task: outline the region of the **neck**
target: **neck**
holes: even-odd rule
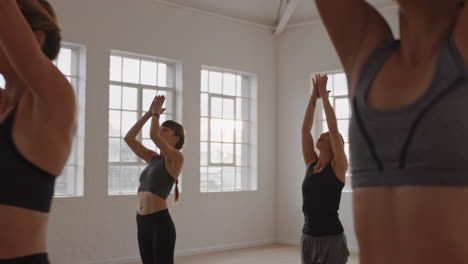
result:
[[[435,5],[432,9],[428,8],[412,8],[414,9],[400,11],[400,18],[401,52],[404,60],[412,64],[421,63],[425,63],[429,59],[433,59],[440,47],[442,42],[446,40],[453,29],[457,19],[459,12],[458,8],[455,5],[447,7],[447,4],[442,4],[440,5]]]
[[[320,153],[319,158],[317,163],[322,164],[326,164],[330,163],[333,158],[333,156],[331,152],[329,151],[320,151]]]

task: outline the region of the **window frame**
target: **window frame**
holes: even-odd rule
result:
[[[256,128],[255,124],[256,108],[254,108],[255,101],[254,92],[256,89],[254,82],[256,75],[254,74],[208,66],[202,66],[200,73],[201,78],[200,99],[205,95],[207,99],[206,115],[204,115],[201,107],[200,116],[200,193],[207,193],[249,192],[258,190],[258,177],[257,173],[254,169],[257,160],[253,157],[256,152],[254,141],[256,141]],[[233,141],[224,142],[222,130],[220,140],[211,140],[212,127],[211,123],[213,119],[223,121],[225,120],[232,121],[234,125],[232,133]],[[211,144],[221,144],[221,156],[223,152],[223,144],[232,144],[233,148],[232,155],[233,158],[232,163],[224,163],[222,155],[219,163],[213,163],[211,157]],[[217,93],[210,92],[210,72],[215,72],[221,74],[221,91]],[[234,87],[235,95],[224,94],[224,74],[233,74],[236,84]],[[214,170],[219,169],[219,188],[209,188],[209,181],[210,169]],[[223,118],[223,105],[225,99],[233,101],[233,118]],[[233,171],[234,175],[233,184],[233,188],[224,188],[224,175],[223,173],[226,168]],[[221,111],[221,117],[216,117],[212,115],[212,98],[220,98],[222,102]],[[238,122],[242,124],[248,124],[247,131],[247,140],[238,140]],[[247,118],[244,118],[244,113],[238,113],[239,104],[245,103],[243,100],[247,101],[248,109]],[[244,157],[241,156],[241,161],[238,161],[238,146],[242,154],[244,146],[248,148]],[[203,160],[202,144],[206,145],[206,165]],[[238,178],[249,183],[247,188],[238,184]],[[202,119],[206,120],[205,128],[206,130],[206,136],[202,135]],[[206,90],[203,89],[203,75],[206,71]],[[247,170],[249,175],[244,175]],[[239,80],[241,83],[240,87],[238,84]],[[241,133],[245,132],[241,128]],[[243,87],[247,84],[247,88]],[[243,163],[247,160],[247,164]]]
[[[111,167],[132,167],[137,168],[138,174],[147,166],[147,163],[135,156],[135,161],[122,161],[122,146],[125,145],[124,139],[126,131],[122,131],[122,126],[123,112],[135,112],[137,121],[150,109],[144,109],[143,94],[145,90],[155,91],[155,95],[160,93],[171,94],[171,98],[166,97],[166,101],[165,105],[172,105],[170,110],[161,115],[161,123],[167,120],[175,120],[179,115],[178,113],[179,109],[177,104],[178,90],[178,73],[179,69],[177,61],[153,56],[116,50],[111,50],[109,57],[109,62],[113,56],[121,57],[122,59],[120,67],[121,81],[113,81],[109,73],[108,80],[108,91],[110,97],[110,92],[111,86],[116,86],[121,88],[120,97],[120,108],[112,108],[110,100],[107,106],[107,114],[111,111],[120,111],[120,136],[111,136],[109,130],[106,135],[107,141],[107,166],[108,170],[107,177],[108,181],[107,196],[128,196],[137,195],[137,190],[130,192],[122,191],[123,186],[119,183],[119,191],[111,190],[112,184]],[[124,71],[124,58],[139,60],[138,83],[125,82],[123,77]],[[157,64],[156,73],[156,85],[141,84],[142,70],[142,61],[145,61]],[[137,89],[137,95],[136,110],[123,109],[123,90],[125,87]],[[110,139],[116,139],[120,141],[119,150],[119,157],[120,161],[110,161]],[[166,84],[168,83],[167,76],[172,76],[171,85],[164,86],[160,86],[158,80],[159,76],[159,64],[166,64]],[[158,153],[157,147],[152,141],[152,147],[146,146],[144,143],[145,140],[151,140],[143,135],[145,127],[151,123],[147,122],[140,133],[135,138],[146,147]],[[107,117],[108,129],[110,128],[110,116]],[[180,175],[179,180],[179,189],[181,189],[182,180]],[[109,65],[109,72],[111,66]]]
[[[54,195],[55,198],[59,198],[84,197],[84,169],[85,127],[86,101],[86,47],[80,44],[65,42],[61,42],[61,49],[67,49],[71,50],[71,71],[69,75],[61,71],[70,82],[74,90],[77,106],[77,129],[72,149],[69,158],[75,157],[75,161],[70,163],[70,158],[67,162],[64,169],[68,167],[74,167],[73,186],[73,192],[64,193],[57,193],[57,185],[65,176],[63,171],[58,178],[57,177]],[[59,69],[58,62],[60,56],[60,52],[57,59],[52,62]]]

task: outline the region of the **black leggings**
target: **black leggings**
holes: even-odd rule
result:
[[[147,215],[137,215],[138,241],[140,254],[143,264],[174,264],[174,251],[176,239],[176,232],[174,224],[167,208],[166,209],[155,213]]]
[[[49,264],[48,255],[45,253],[41,254],[39,254],[28,256],[12,259],[0,259],[0,264]]]

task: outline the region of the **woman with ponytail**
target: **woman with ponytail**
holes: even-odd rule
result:
[[[137,216],[138,240],[140,253],[143,264],[163,263],[171,264],[173,261],[176,236],[175,226],[169,213],[166,201],[175,183],[175,194],[174,199],[176,203],[179,199],[178,178],[182,171],[184,160],[181,150],[185,142],[185,132],[183,127],[179,124],[173,121],[166,121],[160,125],[159,120],[160,116],[165,110],[162,106],[165,100],[165,96],[156,96],[149,111],[138,121],[126,135],[125,140],[128,145],[136,155],[147,162],[148,164],[141,174],[140,179],[140,186],[138,190],[138,211]],[[136,138],[144,125],[151,118],[151,124],[150,135],[152,140],[160,150],[159,154],[143,146]]]
[[[0,264],[48,264],[46,238],[49,214],[51,207],[56,177],[60,175],[67,161],[72,145],[75,127],[75,103],[73,89],[67,80],[51,61],[57,57],[60,49],[61,34],[52,6],[45,0],[0,0],[0,74],[6,79],[6,85],[0,96],[0,245]]]

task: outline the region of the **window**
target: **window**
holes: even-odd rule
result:
[[[350,167],[351,167],[349,151],[350,150],[349,137],[348,133],[351,115],[351,109],[350,102],[348,96],[348,88],[346,76],[344,73],[333,73],[328,75],[328,81],[327,90],[331,91],[329,98],[330,102],[334,109],[335,113],[337,119],[338,129],[342,136],[345,142],[345,152],[348,159],[349,164],[349,168],[346,174],[347,177],[346,184],[344,191],[351,191],[351,172]],[[325,114],[321,106],[319,113],[318,126],[320,134],[328,131],[328,127]]]
[[[252,138],[253,133],[252,124],[253,104],[251,84],[251,77],[237,73],[213,69],[205,67],[201,73],[201,116],[200,123],[201,127],[200,156],[201,192],[216,192],[257,190],[256,179],[252,164],[254,160]]]
[[[165,105],[166,111],[160,118],[160,122],[174,119],[175,113],[175,101],[176,97],[175,80],[176,67],[175,63],[162,59],[152,57],[121,52],[112,52],[110,59],[109,113],[108,150],[108,158],[109,164],[108,173],[109,179],[107,192],[111,195],[131,195],[136,194],[139,183],[139,176],[142,170],[146,167],[146,163],[138,158],[127,145],[124,140],[125,135],[136,122],[140,118],[149,110],[155,95],[166,95]],[[137,139],[141,141],[145,147],[157,151],[156,147],[150,138],[150,122],[147,122]]]
[[[5,87],[5,81],[4,77],[0,74],[0,89],[4,89]]]
[[[55,186],[55,197],[77,197],[83,195],[84,161],[84,145],[85,91],[85,48],[75,44],[62,43],[62,47],[56,60],[53,62],[69,81],[74,89],[77,103],[77,111],[78,115],[77,119],[78,129],[74,141],[70,156],[60,177],[57,178]]]

